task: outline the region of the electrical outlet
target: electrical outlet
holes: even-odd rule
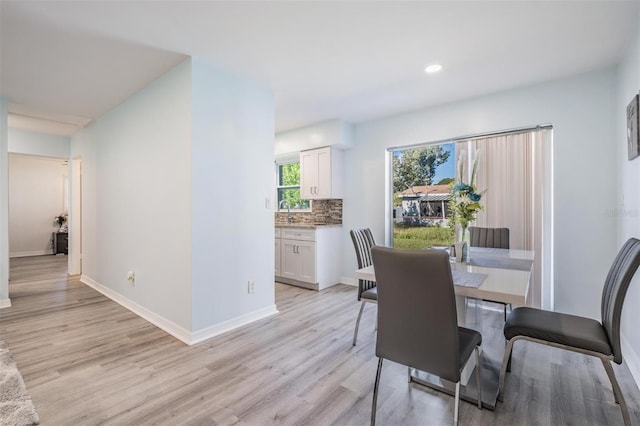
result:
[[[133,285],[135,284],[135,273],[134,271],[130,271],[128,272],[128,276],[127,278],[129,282]]]
[[[249,280],[248,283],[248,293],[250,294],[255,293],[255,280]]]

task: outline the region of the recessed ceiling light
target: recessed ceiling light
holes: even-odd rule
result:
[[[442,65],[440,64],[433,64],[426,67],[425,70],[426,73],[434,73],[438,72],[442,69]]]

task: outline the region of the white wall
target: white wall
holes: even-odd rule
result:
[[[190,189],[191,101],[191,67],[189,61],[185,61],[82,131],[72,139],[72,157],[81,156],[83,161],[82,216],[83,232],[83,280],[125,303],[185,335],[191,329],[190,218],[191,193]],[[127,271],[135,271],[135,286],[127,280]]]
[[[361,124],[356,126],[354,148],[345,151],[345,180],[344,229],[372,226],[377,241],[384,244],[385,210],[385,149],[389,147],[441,140],[453,137],[551,123],[554,130],[554,188],[555,306],[556,310],[600,318],[600,292],[611,261],[617,250],[616,221],[607,211],[616,201],[612,172],[617,162],[611,149],[616,137],[614,122],[615,100],[615,69],[607,69],[582,75],[427,109]],[[346,231],[343,240],[343,249],[346,254],[343,266],[343,276],[353,278],[357,263],[351,242]]]
[[[187,343],[193,343],[275,312],[273,270],[273,208],[266,208],[265,197],[273,197],[274,100],[272,94],[251,83],[215,69],[195,59],[188,59],[74,137],[72,141],[71,158],[82,158],[82,212],[83,280]],[[247,280],[256,280],[256,293],[247,294]],[[127,271],[135,271],[135,285],[127,281]]]
[[[640,238],[640,195],[638,188],[640,181],[640,157],[631,161],[627,161],[626,112],[626,106],[640,89],[640,28],[633,42],[629,48],[619,70],[617,92],[618,96],[615,104],[616,119],[615,124],[617,137],[614,142],[616,148],[617,172],[617,197],[612,214],[620,224],[618,231],[618,246],[620,246],[630,237]],[[640,322],[640,272],[638,272],[631,284],[626,297],[624,306],[621,326],[623,347],[623,356],[634,376],[636,383],[640,383]],[[638,20],[640,23],[640,11]]]
[[[66,211],[65,202],[65,188],[68,166],[63,160],[13,154],[9,154],[9,249],[10,257],[29,256],[51,254],[52,247],[51,242],[52,232],[58,231],[58,225],[54,223],[53,217]]]
[[[217,332],[215,325],[247,315],[257,317],[275,313],[274,296],[274,245],[273,209],[265,204],[265,198],[269,198],[272,207],[274,190],[273,164],[274,158],[274,99],[271,93],[250,82],[209,66],[201,61],[193,59],[193,80],[192,95],[193,103],[191,168],[192,186],[191,246],[192,266],[192,330],[212,334]],[[256,293],[248,294],[248,280],[256,280]]]
[[[71,137],[39,133],[20,129],[10,128],[8,131],[8,152],[15,153],[48,157],[69,159]]]
[[[8,216],[8,149],[7,126],[8,102],[6,98],[0,96],[0,309],[11,306],[8,289],[9,269]]]
[[[313,125],[278,133],[275,139],[275,154],[277,158],[284,157],[288,157],[288,154],[295,153],[304,150],[328,146],[332,146],[341,149],[345,149],[351,147],[353,143],[353,125],[339,120],[332,120],[315,124]]]

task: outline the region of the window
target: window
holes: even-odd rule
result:
[[[286,209],[286,202],[284,206],[280,203],[285,199],[289,204],[291,210],[310,210],[310,201],[308,200],[301,199],[300,194],[300,162],[291,162],[287,163],[277,164],[277,193],[278,209]]]

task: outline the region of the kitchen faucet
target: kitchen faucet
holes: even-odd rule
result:
[[[292,223],[292,217],[290,211],[290,204],[287,199],[282,199],[279,204],[279,208],[283,209],[283,204],[287,203],[286,204],[287,212],[287,223]]]

